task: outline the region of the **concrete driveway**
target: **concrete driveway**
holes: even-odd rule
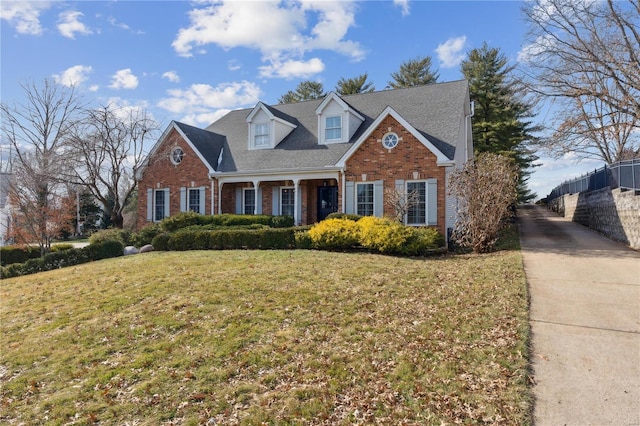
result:
[[[532,333],[532,362],[535,384],[533,389],[535,398],[534,421],[536,425],[640,425],[640,254],[553,213],[542,207],[529,205],[519,208],[520,236],[525,271],[530,292],[530,321]]]

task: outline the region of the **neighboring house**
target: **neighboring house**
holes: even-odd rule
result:
[[[173,121],[154,146],[138,176],[138,224],[157,222],[170,215],[189,210],[207,214],[229,213],[291,215],[297,224],[310,224],[320,221],[333,211],[364,215],[393,216],[393,208],[384,201],[389,190],[420,193],[420,202],[410,209],[404,220],[407,225],[433,226],[445,235],[455,222],[455,201],[447,193],[447,180],[450,173],[461,166],[472,156],[471,117],[468,82],[463,80],[416,87],[345,96],[331,92],[321,99],[282,105],[269,105],[259,102],[254,108],[232,111],[205,129],[201,129]]]

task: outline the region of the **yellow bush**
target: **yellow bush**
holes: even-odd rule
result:
[[[358,243],[358,234],[356,222],[348,219],[327,219],[318,223],[311,228],[308,233],[314,248],[328,250],[341,250],[350,248]]]

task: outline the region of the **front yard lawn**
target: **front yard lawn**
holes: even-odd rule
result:
[[[224,251],[162,252],[118,258],[2,281],[0,285],[0,424],[117,424],[121,425],[220,424],[479,424],[530,424],[530,395],[527,358],[528,328],[526,287],[520,251],[513,250],[484,255],[465,255],[412,259],[368,254],[309,251]]]

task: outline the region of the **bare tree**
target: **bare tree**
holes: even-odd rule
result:
[[[111,224],[120,229],[124,224],[123,213],[135,192],[137,185],[137,173],[144,161],[144,143],[155,135],[158,125],[145,111],[133,108],[119,108],[109,105],[85,111],[84,118],[76,126],[72,135],[65,144],[67,151],[75,160],[74,167],[68,170],[68,181],[84,186],[102,205],[104,213],[110,217]]]
[[[420,195],[418,191],[411,191],[407,192],[403,190],[399,190],[395,188],[386,188],[384,196],[385,204],[393,210],[395,220],[402,223],[405,217],[411,208],[418,205],[420,202]]]
[[[2,102],[1,109],[2,115],[1,126],[3,139],[10,144],[12,151],[12,178],[10,182],[9,197],[14,217],[12,223],[12,233],[23,243],[39,243],[42,255],[49,251],[52,239],[59,234],[61,224],[69,221],[62,212],[66,194],[59,178],[67,158],[62,153],[62,147],[80,110],[80,104],[73,88],[67,88],[57,84],[51,80],[44,80],[41,87],[31,84],[22,85],[26,99],[26,103],[9,105]]]
[[[562,145],[553,150],[557,153],[572,151],[584,156],[600,158],[608,162],[619,160],[621,152],[638,146],[638,139],[633,137],[632,130],[640,125],[640,0],[619,1],[535,0],[526,4],[525,11],[530,24],[529,45],[525,50],[526,68],[523,69],[529,89],[544,98],[553,100],[564,113],[560,120],[554,122],[557,131],[554,136],[556,144]]]
[[[468,161],[463,168],[456,171],[451,175],[449,193],[457,198],[458,202],[457,217],[453,232],[453,239],[462,246],[469,247],[475,252],[485,252],[491,250],[497,241],[498,233],[511,213],[509,208],[515,204],[517,196],[518,169],[514,160],[507,157],[492,153],[481,153],[473,160]]]

